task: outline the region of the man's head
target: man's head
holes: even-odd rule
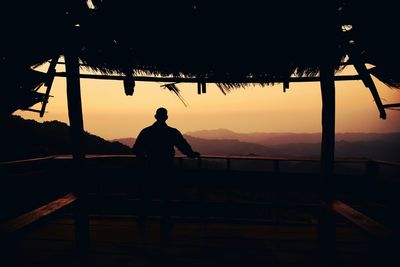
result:
[[[165,122],[168,118],[167,112],[168,113],[167,109],[166,109],[162,107],[161,107],[157,109],[155,116],[156,120],[161,122]]]

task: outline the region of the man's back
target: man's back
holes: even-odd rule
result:
[[[164,108],[159,108],[156,113],[155,117],[157,121],[152,125],[142,130],[139,135],[133,147],[133,153],[137,155],[139,158],[146,159],[151,167],[173,167],[173,160],[175,153],[175,146],[183,153],[190,157],[198,157],[199,153],[193,151],[191,147],[178,130],[167,125],[166,120],[168,119],[167,110]]]
[[[169,126],[164,123],[159,123],[157,122],[152,125],[142,130],[137,140],[133,149],[138,156],[144,156],[150,159],[155,160],[166,160],[174,157],[175,153],[174,146],[178,143],[180,134],[179,131]]]

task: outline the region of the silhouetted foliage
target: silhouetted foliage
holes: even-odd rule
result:
[[[61,154],[71,154],[71,145],[70,130],[68,125],[58,121],[54,121],[39,123],[33,120],[25,120],[16,116],[12,116],[2,124],[2,129],[0,133],[0,142],[1,148],[0,161],[29,158]],[[130,148],[118,142],[110,142],[99,137],[86,132],[84,136],[85,150],[87,154],[131,154]]]

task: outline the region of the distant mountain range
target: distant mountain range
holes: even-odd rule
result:
[[[204,130],[191,132],[187,132],[186,135],[206,139],[235,139],[244,142],[248,142],[255,143],[267,146],[295,143],[320,143],[321,139],[321,133],[292,133],[288,132],[276,133],[264,133],[260,132],[252,133],[238,133],[225,129],[216,129],[214,130]],[[396,142],[400,142],[400,132],[395,132],[393,133],[336,133],[336,141],[357,142],[375,141]]]
[[[206,130],[194,132],[189,132],[184,135],[193,148],[203,154],[218,155],[253,155],[283,157],[297,157],[318,158],[320,154],[321,133],[236,133],[232,131],[224,129],[218,129],[216,130]],[[347,158],[369,158],[385,160],[400,161],[400,133],[336,133],[336,157]],[[135,141],[134,137],[114,140],[131,147]]]
[[[13,116],[1,123],[0,140],[1,151],[0,152],[0,161],[4,161],[29,158],[40,157],[51,155],[64,154],[71,154],[71,149],[70,130],[67,124],[57,121],[53,121],[41,123],[31,120],[26,120],[18,116]],[[86,132],[84,138],[86,153],[91,154],[130,154],[131,152],[129,148],[118,142],[110,142],[102,138]]]
[[[320,133],[238,133],[224,129],[216,130],[208,130],[186,133],[185,137],[194,149],[204,155],[253,155],[283,157],[309,157],[318,158],[320,154]],[[1,148],[0,161],[28,158],[71,153],[71,145],[69,125],[58,121],[39,123],[33,120],[27,120],[14,116],[2,124],[2,129],[0,133],[0,142]],[[400,161],[400,133],[337,133],[336,138],[336,157],[367,158],[396,161]],[[135,140],[134,138],[125,138],[108,141],[100,137],[85,132],[86,154],[131,154],[131,148]]]
[[[246,142],[242,142],[234,139],[205,139],[184,135],[185,138],[190,144],[193,149],[200,152],[204,155],[269,155],[280,156],[279,152],[274,149],[258,144]],[[122,138],[113,140],[125,144],[131,148],[136,139],[132,138]]]
[[[199,138],[219,140],[228,138],[243,142],[249,142],[265,146],[278,153],[272,156],[280,155],[292,157],[320,157],[320,151],[321,133],[238,133],[225,129],[217,129],[215,130],[205,130],[193,132],[188,132],[187,135],[193,136]],[[400,161],[400,132],[393,133],[336,133],[336,145],[335,149],[336,157],[369,158]]]

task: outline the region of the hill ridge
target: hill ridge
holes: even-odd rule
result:
[[[34,120],[26,120],[19,116],[12,116],[2,123],[3,128],[0,134],[0,144],[2,148],[0,155],[0,161],[15,160],[63,154],[71,154],[71,143],[69,126],[65,123],[55,120],[52,121],[38,122]],[[85,131],[84,135],[85,149],[86,154],[131,154],[130,149],[121,143],[113,142],[109,141]]]
[[[281,132],[271,132],[273,133],[265,132],[243,133],[234,132],[230,130],[220,128],[222,129],[208,130],[192,131],[185,133],[188,135],[205,139],[234,139],[245,142],[250,142],[268,146],[292,143],[320,143],[321,139],[321,133],[316,132],[312,133],[303,133]],[[386,139],[390,139],[391,141],[400,140],[400,132],[379,133],[373,132],[340,132],[336,134],[336,141],[374,141]]]

